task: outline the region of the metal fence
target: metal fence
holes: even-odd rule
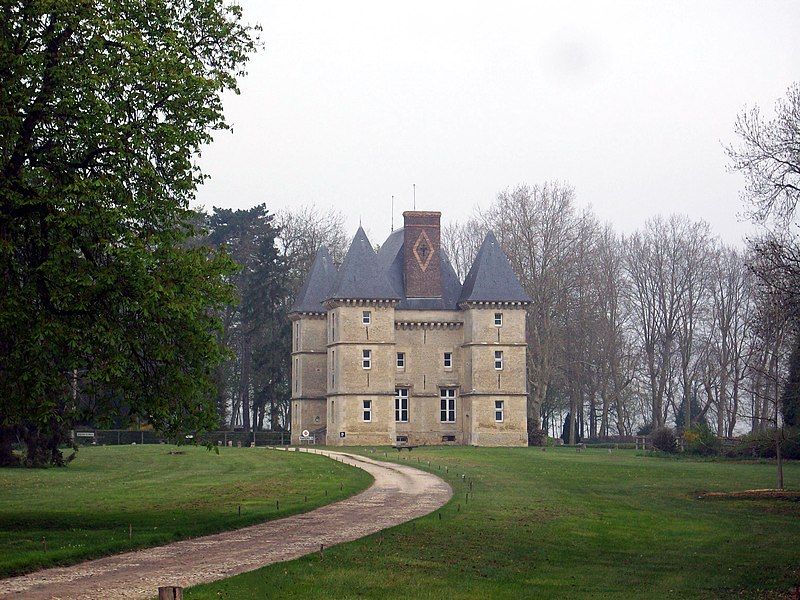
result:
[[[190,435],[185,436],[185,442],[189,443],[208,444],[223,446],[268,446],[289,445],[291,433],[287,431],[257,431],[253,432],[233,431],[215,431],[201,434],[196,436]],[[143,444],[162,444],[171,442],[158,432],[151,430],[131,430],[113,429],[109,430],[87,429],[75,429],[73,433],[73,439],[80,445],[120,445]]]

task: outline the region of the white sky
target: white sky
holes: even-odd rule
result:
[[[211,179],[198,193],[199,205],[246,208],[264,201],[271,211],[311,204],[344,212],[351,235],[361,219],[373,243],[381,243],[390,230],[390,195],[395,194],[395,227],[402,222],[401,212],[411,208],[412,184],[416,184],[418,209],[441,210],[445,221],[468,214],[475,205],[487,206],[502,188],[556,178],[574,185],[580,205],[591,205],[600,218],[627,233],[655,214],[678,212],[706,220],[725,241],[738,242],[751,226],[739,220],[741,177],[727,172],[723,145],[734,140],[733,125],[738,112],[755,103],[768,112],[792,81],[800,80],[800,5],[799,1],[521,2],[321,2],[241,0],[247,20],[262,24],[265,48],[252,59],[239,96],[225,96],[225,110],[234,133],[220,132],[199,162]]]

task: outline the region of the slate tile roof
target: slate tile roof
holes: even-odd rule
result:
[[[318,250],[309,272],[291,308],[290,313],[323,313],[327,310],[321,303],[326,299],[336,280],[337,271],[327,247],[323,246]]]
[[[381,267],[377,256],[362,227],[359,227],[342,264],[339,269],[335,284],[326,299],[375,299],[400,300],[402,296],[394,289],[385,272]]]
[[[323,247],[319,250],[306,280],[290,312],[324,312],[323,302],[328,299],[353,299],[398,300],[397,308],[415,310],[457,310],[462,302],[530,302],[530,298],[522,288],[494,234],[490,230],[481,246],[462,286],[445,252],[440,250],[442,285],[442,298],[406,298],[404,290],[403,255],[404,229],[398,229],[389,236],[376,254],[363,229],[359,227],[342,264],[337,270],[327,249]]]
[[[523,289],[508,260],[493,232],[489,230],[465,279],[460,296],[459,303],[470,302],[521,302],[528,303],[532,300]]]

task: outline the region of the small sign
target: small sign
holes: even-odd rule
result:
[[[301,432],[302,437],[309,437],[310,435],[310,434],[309,430],[305,429]]]
[[[94,437],[94,432],[88,431],[77,431],[75,436],[82,437]]]
[[[302,435],[299,437],[300,442],[304,442],[315,443],[315,436],[311,435],[306,436]]]
[[[346,434],[343,430],[342,432],[339,433],[340,438],[345,438]]]

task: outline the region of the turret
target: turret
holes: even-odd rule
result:
[[[327,349],[326,310],[322,303],[335,283],[337,272],[327,248],[320,247],[308,275],[290,311],[289,318],[292,322],[292,379],[291,383],[292,443],[299,443],[302,431],[306,430],[319,437],[324,437],[326,428],[326,363]]]
[[[531,300],[522,288],[494,234],[490,230],[481,246],[463,285],[459,306],[465,312],[463,354],[466,368],[462,396],[470,412],[470,440],[473,445],[516,445],[527,443],[527,400],[525,308]]]
[[[400,297],[387,278],[363,229],[359,228],[337,275],[336,281],[325,301],[328,314],[328,374],[327,387],[328,409],[327,444],[387,444],[393,442],[394,352],[394,308]]]

